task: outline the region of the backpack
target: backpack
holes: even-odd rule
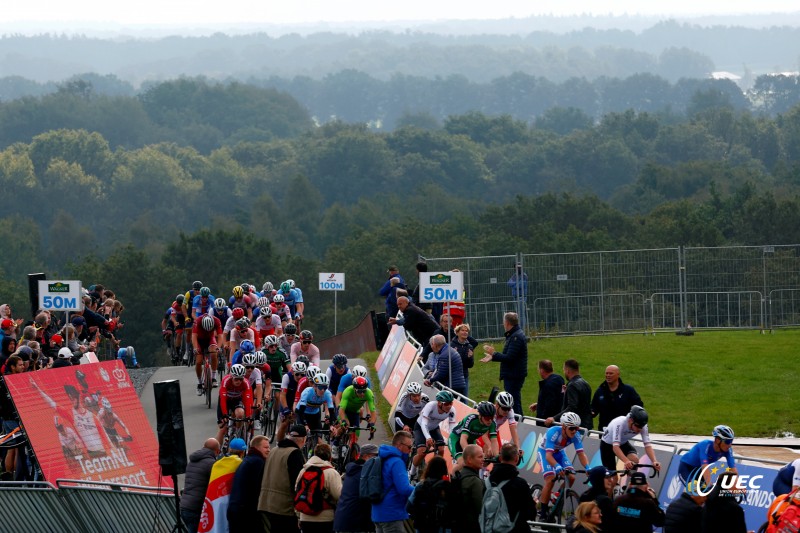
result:
[[[505,480],[496,485],[492,485],[488,477],[484,480],[486,488],[480,513],[479,522],[481,533],[509,533],[514,527],[517,516],[513,520],[509,515],[505,498],[501,489],[510,480]]]
[[[421,532],[438,531],[442,528],[451,529],[455,522],[455,515],[459,500],[458,478],[453,478],[453,481],[443,479],[430,482],[426,480],[416,486],[414,493],[414,501],[407,504],[406,509],[414,522],[415,529]]]
[[[776,499],[770,507],[768,514],[768,526],[766,530],[767,533],[797,533],[800,529],[800,501],[790,493]]]
[[[331,508],[330,504],[326,501],[324,491],[324,471],[330,468],[329,466],[320,467],[314,466],[309,466],[303,473],[302,477],[298,480],[294,500],[294,509],[299,512],[308,515],[314,516],[319,515],[325,508]]]
[[[367,499],[374,503],[379,503],[385,495],[383,491],[382,461],[380,456],[376,456],[366,461],[362,469],[359,484],[359,497],[363,499]]]

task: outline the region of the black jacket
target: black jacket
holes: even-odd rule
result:
[[[604,487],[602,485],[598,488],[592,487],[579,496],[579,500],[581,503],[594,501],[597,504],[601,511],[604,522],[610,523],[612,517],[614,513],[613,506],[613,500],[605,491]]]
[[[624,384],[620,378],[617,389],[612,392],[609,388],[608,384],[605,380],[597,389],[592,400],[591,407],[593,416],[599,416],[598,421],[598,429],[602,430],[616,417],[627,415],[633,405],[644,406],[640,396],[632,386]]]
[[[506,338],[502,353],[496,352],[492,355],[492,361],[500,361],[500,379],[521,379],[527,376],[527,362],[528,358],[527,349],[527,342],[524,333],[517,324],[504,334]]]
[[[346,467],[341,494],[337,504],[333,526],[333,531],[358,532],[370,532],[376,530],[371,518],[371,502],[367,499],[361,499],[359,495],[359,483],[364,461],[360,460],[350,463]]]
[[[664,522],[664,511],[659,507],[658,500],[652,497],[649,493],[634,487],[614,501],[614,511],[610,526],[606,526],[606,530],[618,533],[652,533],[652,526],[661,526]],[[606,523],[605,515],[602,522]],[[720,529],[719,532],[728,530]]]
[[[554,418],[559,421],[561,415],[566,412],[575,412],[581,419],[581,426],[589,429],[593,429],[593,421],[591,413],[591,389],[588,383],[578,374],[573,377],[567,384],[562,409]]]
[[[189,463],[186,469],[184,484],[184,490],[181,499],[181,509],[200,514],[207,490],[212,468],[216,460],[214,452],[207,448],[203,448],[192,453],[189,457]]]
[[[512,532],[519,533],[530,533],[530,528],[526,522],[536,519],[535,512],[536,506],[531,496],[528,484],[519,475],[519,471],[515,465],[499,463],[494,465],[489,477],[490,482],[494,485],[509,479],[507,484],[503,486],[502,491],[510,517],[516,521]]]
[[[431,316],[423,310],[413,304],[409,304],[403,312],[403,316],[402,325],[421,345],[425,346],[439,326]]]
[[[228,513],[251,516],[254,521],[258,514],[257,509],[260,490],[265,464],[265,458],[258,452],[251,448],[235,472],[229,499]]]
[[[450,346],[456,350],[461,357],[462,363],[463,374],[465,378],[468,378],[469,373],[468,369],[474,367],[474,352],[472,356],[468,355],[470,350],[474,351],[478,344],[477,340],[469,336],[466,343],[462,344],[457,338],[453,338],[450,344]]]
[[[551,373],[547,378],[539,381],[539,393],[538,393],[536,414],[537,418],[545,419],[559,413],[562,409],[564,396],[563,387],[565,383],[563,377],[555,373]]]
[[[665,519],[663,533],[702,533],[702,525],[703,507],[699,505],[692,499],[690,495],[684,492],[681,496],[672,502],[668,507],[665,514]]]
[[[713,491],[704,505],[702,517],[702,533],[715,533],[719,532],[732,533],[747,533],[747,528],[743,509],[737,502],[734,496],[715,496]]]

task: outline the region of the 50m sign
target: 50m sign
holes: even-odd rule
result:
[[[464,297],[463,284],[463,272],[429,272],[420,274],[420,300],[423,302],[434,302],[463,301]]]
[[[75,280],[41,280],[38,282],[39,296],[39,307],[46,310],[61,311],[77,311],[83,308],[81,285],[81,281]]]

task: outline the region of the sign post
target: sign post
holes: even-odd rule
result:
[[[338,291],[345,291],[345,273],[319,273],[319,290],[324,291],[334,291],[334,335],[337,335],[337,295]]]
[[[420,293],[420,301],[428,303],[464,302],[463,273],[459,271],[451,271],[449,272],[436,272],[420,273],[419,283]],[[452,388],[452,360],[448,356],[449,370],[450,388]],[[448,337],[447,341],[449,349],[450,337],[450,332],[448,329]],[[450,311],[448,306],[448,316]]]
[[[38,280],[39,304],[39,308],[51,311],[63,311],[66,313],[65,320],[65,324],[69,324],[69,311],[79,311],[83,309],[82,290],[82,283],[78,280]],[[66,345],[67,338],[66,334],[62,342]]]

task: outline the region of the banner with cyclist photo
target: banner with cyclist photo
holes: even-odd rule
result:
[[[401,348],[393,369],[387,374],[388,378],[385,385],[382,384],[383,395],[390,404],[394,406],[400,396],[406,385],[406,379],[417,356],[417,351],[410,343],[406,342]]]
[[[391,330],[376,362],[375,365],[382,388],[385,387],[389,375],[403,347],[407,342],[405,334],[405,329],[401,326],[394,325]]]
[[[171,478],[159,479],[158,442],[122,361],[113,360],[104,362],[5,376],[7,385],[46,481],[54,482],[60,478],[159,487],[172,487]]]

